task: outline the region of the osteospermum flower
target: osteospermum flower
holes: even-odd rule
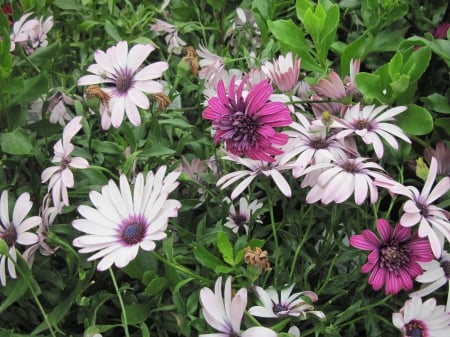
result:
[[[277,333],[270,329],[263,327],[253,327],[241,332],[241,324],[247,302],[247,288],[239,289],[234,296],[232,296],[231,281],[231,277],[227,278],[224,289],[224,294],[222,297],[222,278],[220,275],[215,284],[215,292],[205,287],[200,290],[200,298],[203,309],[202,310],[205,319],[208,324],[220,333],[200,334],[199,337],[276,337]]]
[[[423,284],[420,289],[410,294],[411,297],[416,296],[422,297],[432,293],[436,290],[444,285],[448,284],[448,293],[446,309],[447,312],[450,312],[450,254],[444,250],[438,260],[435,259],[429,262],[425,262],[419,263],[424,271],[422,274],[417,276],[415,280]]]
[[[168,69],[168,63],[160,61],[153,63],[142,68],[140,66],[148,56],[155,48],[151,45],[138,44],[134,46],[128,51],[128,45],[126,41],[120,41],[117,45],[111,47],[105,52],[98,50],[95,52],[94,57],[97,63],[93,64],[88,67],[88,72],[94,74],[81,77],[78,81],[78,85],[89,85],[102,83],[110,85],[101,89],[111,97],[109,103],[111,110],[111,119],[113,127],[118,128],[121,124],[125,113],[132,124],[136,126],[140,125],[141,120],[138,108],[148,109],[150,105],[149,100],[145,93],[155,94],[163,91],[163,85],[153,80],[162,76],[163,72]]]
[[[225,142],[228,151],[236,155],[244,155],[252,159],[274,162],[273,156],[284,153],[281,149],[273,146],[286,144],[289,136],[275,131],[274,127],[288,126],[292,121],[289,110],[282,102],[269,102],[268,99],[274,90],[267,81],[263,81],[251,89],[245,99],[241,96],[246,79],[241,82],[236,93],[234,77],[230,83],[228,95],[226,91],[223,81],[219,82],[217,89],[218,96],[209,99],[208,106],[203,113],[204,118],[213,121],[214,137],[215,142]]]
[[[307,312],[313,314],[320,318],[324,318],[326,316],[320,311],[314,311],[314,306],[301,297],[307,297],[312,302],[316,302],[318,299],[317,295],[311,291],[306,291],[295,293],[291,295],[294,285],[293,283],[292,285],[283,289],[280,294],[272,287],[265,290],[258,286],[254,286],[253,289],[257,295],[263,306],[254,306],[249,309],[249,313],[255,316],[270,318],[283,318],[288,316],[297,317],[301,316],[306,317]]]
[[[441,305],[437,305],[435,298],[431,298],[422,303],[422,298],[415,296],[405,302],[404,306],[399,310],[401,311],[393,314],[392,319],[394,326],[395,326],[402,331],[402,337],[446,337],[450,336],[450,313],[445,311],[445,306]]]
[[[84,219],[77,219],[72,222],[73,227],[87,234],[74,239],[73,245],[80,248],[79,253],[97,252],[88,258],[88,261],[100,259],[97,268],[101,272],[107,269],[114,263],[116,267],[123,268],[136,257],[139,248],[151,252],[156,246],[155,241],[166,238],[166,230],[169,218],[177,216],[178,209],[182,206],[178,200],[168,199],[168,195],[178,186],[176,180],[181,172],[171,172],[165,178],[166,167],[162,166],[155,174],[150,170],[145,179],[142,173],[138,173],[132,191],[125,175],[120,175],[120,189],[111,179],[108,185],[103,186],[101,193],[94,191],[90,191],[90,198],[95,208],[83,205],[78,207],[78,211]]]
[[[354,193],[354,202],[358,205],[362,204],[370,194],[370,202],[373,203],[378,199],[378,191],[372,179],[384,177],[383,168],[379,165],[373,162],[368,162],[367,158],[357,157],[359,158],[334,159],[329,163],[315,164],[302,171],[302,175],[315,170],[325,169],[318,177],[316,183],[307,195],[306,200],[309,203],[313,203],[319,200],[324,204],[332,202],[341,203],[347,200]]]
[[[26,218],[32,207],[32,203],[30,200],[30,195],[27,193],[22,193],[17,200],[14,206],[12,220],[10,220],[9,214],[8,195],[8,191],[6,190],[2,192],[0,199],[0,238],[4,240],[8,246],[10,258],[0,254],[0,282],[2,286],[6,286],[6,268],[8,269],[8,273],[12,278],[16,278],[17,276],[14,264],[17,259],[16,249],[15,245],[17,244],[29,246],[35,244],[39,240],[37,234],[28,232],[31,229],[39,225],[41,221],[40,216],[34,216]]]
[[[363,230],[362,235],[353,235],[350,239],[350,244],[359,249],[372,251],[368,257],[368,262],[360,268],[362,273],[370,273],[369,282],[372,286],[374,290],[378,290],[385,284],[385,295],[399,293],[400,289],[411,290],[413,286],[412,279],[422,273],[422,269],[419,262],[427,262],[432,260],[432,255],[430,246],[428,241],[417,236],[417,233],[411,234],[410,228],[405,228],[398,223],[393,230],[387,220],[380,218],[377,222],[377,229],[382,239],[370,230]]]
[[[408,108],[403,106],[393,108],[386,110],[387,105],[376,107],[373,105],[361,108],[359,103],[348,109],[343,119],[336,118],[332,126],[345,129],[338,132],[336,136],[338,139],[343,138],[349,135],[354,134],[358,135],[367,144],[372,144],[378,158],[383,158],[384,148],[381,139],[383,139],[395,149],[398,149],[398,143],[394,137],[399,138],[408,143],[412,143],[400,127],[388,122],[395,121],[393,117],[405,111]]]
[[[291,91],[297,84],[300,72],[300,60],[298,57],[294,56],[292,52],[288,52],[286,56],[280,55],[277,60],[273,59],[273,63],[266,61],[262,68],[270,78],[277,86],[281,91],[286,92]]]
[[[431,163],[426,181],[421,192],[414,186],[405,186],[389,178],[380,176],[376,181],[377,185],[387,188],[391,193],[403,195],[410,199],[403,206],[404,213],[400,220],[401,226],[410,227],[419,224],[419,230],[418,232],[420,237],[428,237],[435,257],[439,258],[443,248],[439,238],[440,235],[444,235],[448,242],[450,242],[450,224],[446,210],[432,204],[450,190],[450,177],[445,177],[440,180],[432,190],[432,187],[436,178],[438,166],[436,158],[432,157]]]
[[[239,210],[236,209],[233,203],[231,203],[229,212],[229,216],[227,217],[227,221],[224,226],[231,229],[235,234],[240,230],[238,229],[244,228],[245,232],[248,233],[249,225],[252,216],[257,210],[262,208],[263,204],[257,200],[254,200],[249,204],[246,198],[241,197],[239,201]],[[262,220],[256,219],[256,223],[262,223]]]

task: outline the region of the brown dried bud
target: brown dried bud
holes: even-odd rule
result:
[[[186,55],[181,60],[189,64],[191,69],[192,74],[196,77],[198,76],[199,68],[198,58],[196,54],[195,49],[191,46],[187,46],[185,49],[185,53]]]
[[[152,100],[156,101],[158,105],[159,110],[162,111],[166,111],[171,102],[168,96],[165,94],[161,92],[161,93],[152,94]]]
[[[95,85],[92,85],[88,86],[85,92],[87,100],[89,100],[93,98],[98,98],[105,107],[109,110],[109,104],[110,98],[111,98],[109,94],[102,90],[99,86]]]
[[[244,259],[245,263],[259,267],[265,272],[271,270],[270,263],[268,257],[268,253],[265,249],[264,252],[260,247],[256,247],[253,251],[251,247],[247,246],[244,250]]]

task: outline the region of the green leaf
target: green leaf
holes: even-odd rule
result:
[[[93,139],[92,142],[92,148],[97,152],[105,153],[110,154],[122,154],[124,149],[123,146],[120,145],[116,143],[108,141],[104,141],[97,139]]]
[[[391,58],[391,59],[389,63],[388,64],[388,73],[391,79],[395,79],[395,78],[400,72],[403,65],[403,57],[402,53],[398,52]]]
[[[0,237],[0,256],[3,255],[7,255],[9,253],[9,249],[8,245],[4,239]]]
[[[2,150],[6,153],[16,155],[32,155],[34,152],[34,147],[31,142],[29,134],[25,130],[18,128],[11,132],[1,134],[0,143]]]
[[[428,104],[433,111],[440,113],[446,114],[450,114],[450,106],[448,101],[446,97],[437,93],[434,93],[426,97],[421,98],[421,101]]]
[[[41,73],[40,75],[33,78],[24,80],[23,83],[23,90],[16,92],[10,101],[7,107],[11,107],[15,105],[25,105],[30,102],[34,101],[42,95],[47,93],[48,89],[48,79],[46,74]]]
[[[118,42],[122,40],[123,40],[119,33],[115,27],[109,20],[105,20],[105,30],[108,35],[115,41]]]
[[[373,44],[374,38],[367,30],[360,37],[349,44],[345,49],[342,55],[340,64],[341,70],[341,75],[344,76],[349,74],[350,62],[353,59],[364,59],[371,49]]]
[[[78,0],[54,0],[53,4],[58,7],[64,10],[68,10],[79,11],[83,9],[83,7]]]
[[[439,118],[434,121],[434,125],[442,128],[446,131],[447,135],[450,135],[450,118],[446,117],[447,118]]]
[[[423,47],[414,51],[412,47],[408,51],[410,54],[409,59],[405,59],[403,68],[401,72],[410,76],[412,81],[416,81],[421,77],[428,67],[430,62],[431,56],[431,47]]]
[[[148,283],[144,292],[146,295],[151,296],[155,295],[162,291],[166,286],[168,282],[167,278],[163,277],[156,277]]]
[[[223,264],[221,260],[211,253],[204,247],[197,244],[194,244],[194,252],[193,250],[194,255],[198,262],[204,266],[205,267],[214,270],[219,266],[226,268],[228,268],[227,266]]]
[[[383,92],[385,89],[381,83],[381,79],[379,75],[361,72],[356,75],[355,79],[357,87],[363,95],[368,97],[377,99],[379,102],[383,103],[387,100]]]
[[[152,305],[151,301],[146,301],[148,302],[138,303],[134,303],[129,305],[125,305],[125,309],[127,314],[128,324],[139,324],[146,320],[150,315],[152,311]]]
[[[143,152],[143,156],[148,157],[160,157],[168,155],[172,155],[176,153],[173,149],[159,145],[160,146],[153,146],[149,149],[145,150],[145,152]]]
[[[5,311],[8,307],[20,299],[24,295],[28,288],[27,284],[25,280],[19,277],[18,279],[12,280],[8,280],[7,287],[1,287],[0,293],[2,298],[0,306],[0,314]]]
[[[218,232],[217,235],[217,246],[222,255],[225,262],[232,266],[234,266],[233,247],[226,233],[224,232]]]
[[[296,10],[297,18],[302,22],[303,22],[306,11],[310,8],[313,7],[313,2],[309,0],[297,0],[296,3]]]
[[[10,42],[9,33],[5,29],[3,34],[1,35],[4,36],[0,40],[0,80],[8,78],[12,70],[12,57],[10,51]]]
[[[429,133],[433,130],[433,120],[432,116],[429,111],[422,107],[418,106],[414,104],[409,104],[407,110],[401,114],[396,117],[399,125],[405,133],[412,135],[425,135]]]

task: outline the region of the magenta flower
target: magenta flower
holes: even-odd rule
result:
[[[369,282],[372,286],[374,290],[378,290],[385,284],[385,294],[394,294],[399,293],[400,289],[411,290],[413,286],[412,279],[421,274],[422,269],[418,262],[426,262],[431,261],[433,257],[429,243],[426,239],[419,238],[416,233],[411,234],[410,228],[405,228],[398,223],[393,230],[387,220],[380,218],[377,222],[377,228],[382,240],[370,230],[363,230],[362,235],[353,235],[350,239],[350,244],[359,249],[372,251],[368,257],[368,262],[360,268],[362,273],[370,273]]]
[[[400,127],[388,122],[396,120],[393,117],[405,111],[407,107],[401,106],[386,110],[387,106],[384,105],[377,107],[373,105],[361,108],[359,103],[348,109],[343,119],[336,118],[332,126],[333,127],[345,129],[339,132],[336,136],[338,139],[343,138],[349,135],[354,134],[358,135],[367,144],[372,144],[378,158],[383,158],[384,148],[381,139],[383,139],[396,150],[398,149],[398,143],[394,137],[399,138],[408,143],[412,143]]]
[[[140,115],[137,107],[144,109],[148,109],[150,105],[148,97],[143,93],[148,93],[153,94],[162,92],[163,88],[161,84],[153,80],[161,77],[164,71],[168,69],[168,63],[160,61],[148,65],[141,69],[140,66],[155,48],[151,45],[138,44],[134,46],[128,52],[128,45],[126,41],[120,41],[117,45],[109,48],[106,53],[100,50],[96,51],[94,57],[97,63],[90,65],[87,71],[94,75],[85,75],[78,80],[78,85],[89,85],[103,83],[110,85],[101,89],[111,97],[109,104],[111,111],[111,119],[113,127],[118,128],[121,124],[125,113],[132,124],[136,126],[140,125],[141,121]]]
[[[445,177],[440,180],[432,190],[437,174],[437,161],[433,156],[428,175],[421,193],[415,186],[405,186],[389,178],[383,177],[379,177],[376,181],[376,185],[387,188],[391,193],[404,195],[411,200],[406,201],[403,207],[404,213],[400,220],[401,226],[410,227],[419,224],[419,230],[418,232],[420,237],[428,237],[435,257],[439,258],[443,248],[439,238],[442,234],[450,243],[450,223],[448,217],[448,212],[432,203],[449,191],[450,187],[450,177]]]
[[[300,72],[300,59],[293,55],[292,52],[288,52],[286,56],[280,55],[277,60],[273,59],[273,63],[266,61],[262,68],[263,70],[277,86],[281,91],[286,92],[291,91],[295,86],[297,84]]]
[[[245,99],[242,95],[243,87],[247,79],[242,80],[236,93],[233,77],[229,87],[229,92],[227,96],[223,80],[218,83],[218,96],[211,98],[208,102],[208,106],[203,113],[203,117],[213,121],[213,128],[216,132],[214,139],[216,143],[225,141],[227,150],[236,155],[244,155],[252,159],[274,162],[274,155],[279,155],[284,152],[272,145],[286,145],[289,136],[275,131],[274,127],[288,126],[292,121],[289,109],[281,102],[269,102],[268,99],[274,90],[267,81],[263,81],[251,89]]]

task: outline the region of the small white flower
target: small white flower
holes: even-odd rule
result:
[[[236,209],[233,203],[231,203],[230,208],[229,216],[227,217],[227,221],[224,226],[231,229],[234,233],[238,232],[240,228],[244,228],[246,233],[248,234],[249,224],[252,216],[257,210],[262,208],[263,204],[257,200],[252,201],[250,205],[245,197],[241,197],[239,201],[239,210]],[[259,218],[255,220],[258,223],[263,223]]]

